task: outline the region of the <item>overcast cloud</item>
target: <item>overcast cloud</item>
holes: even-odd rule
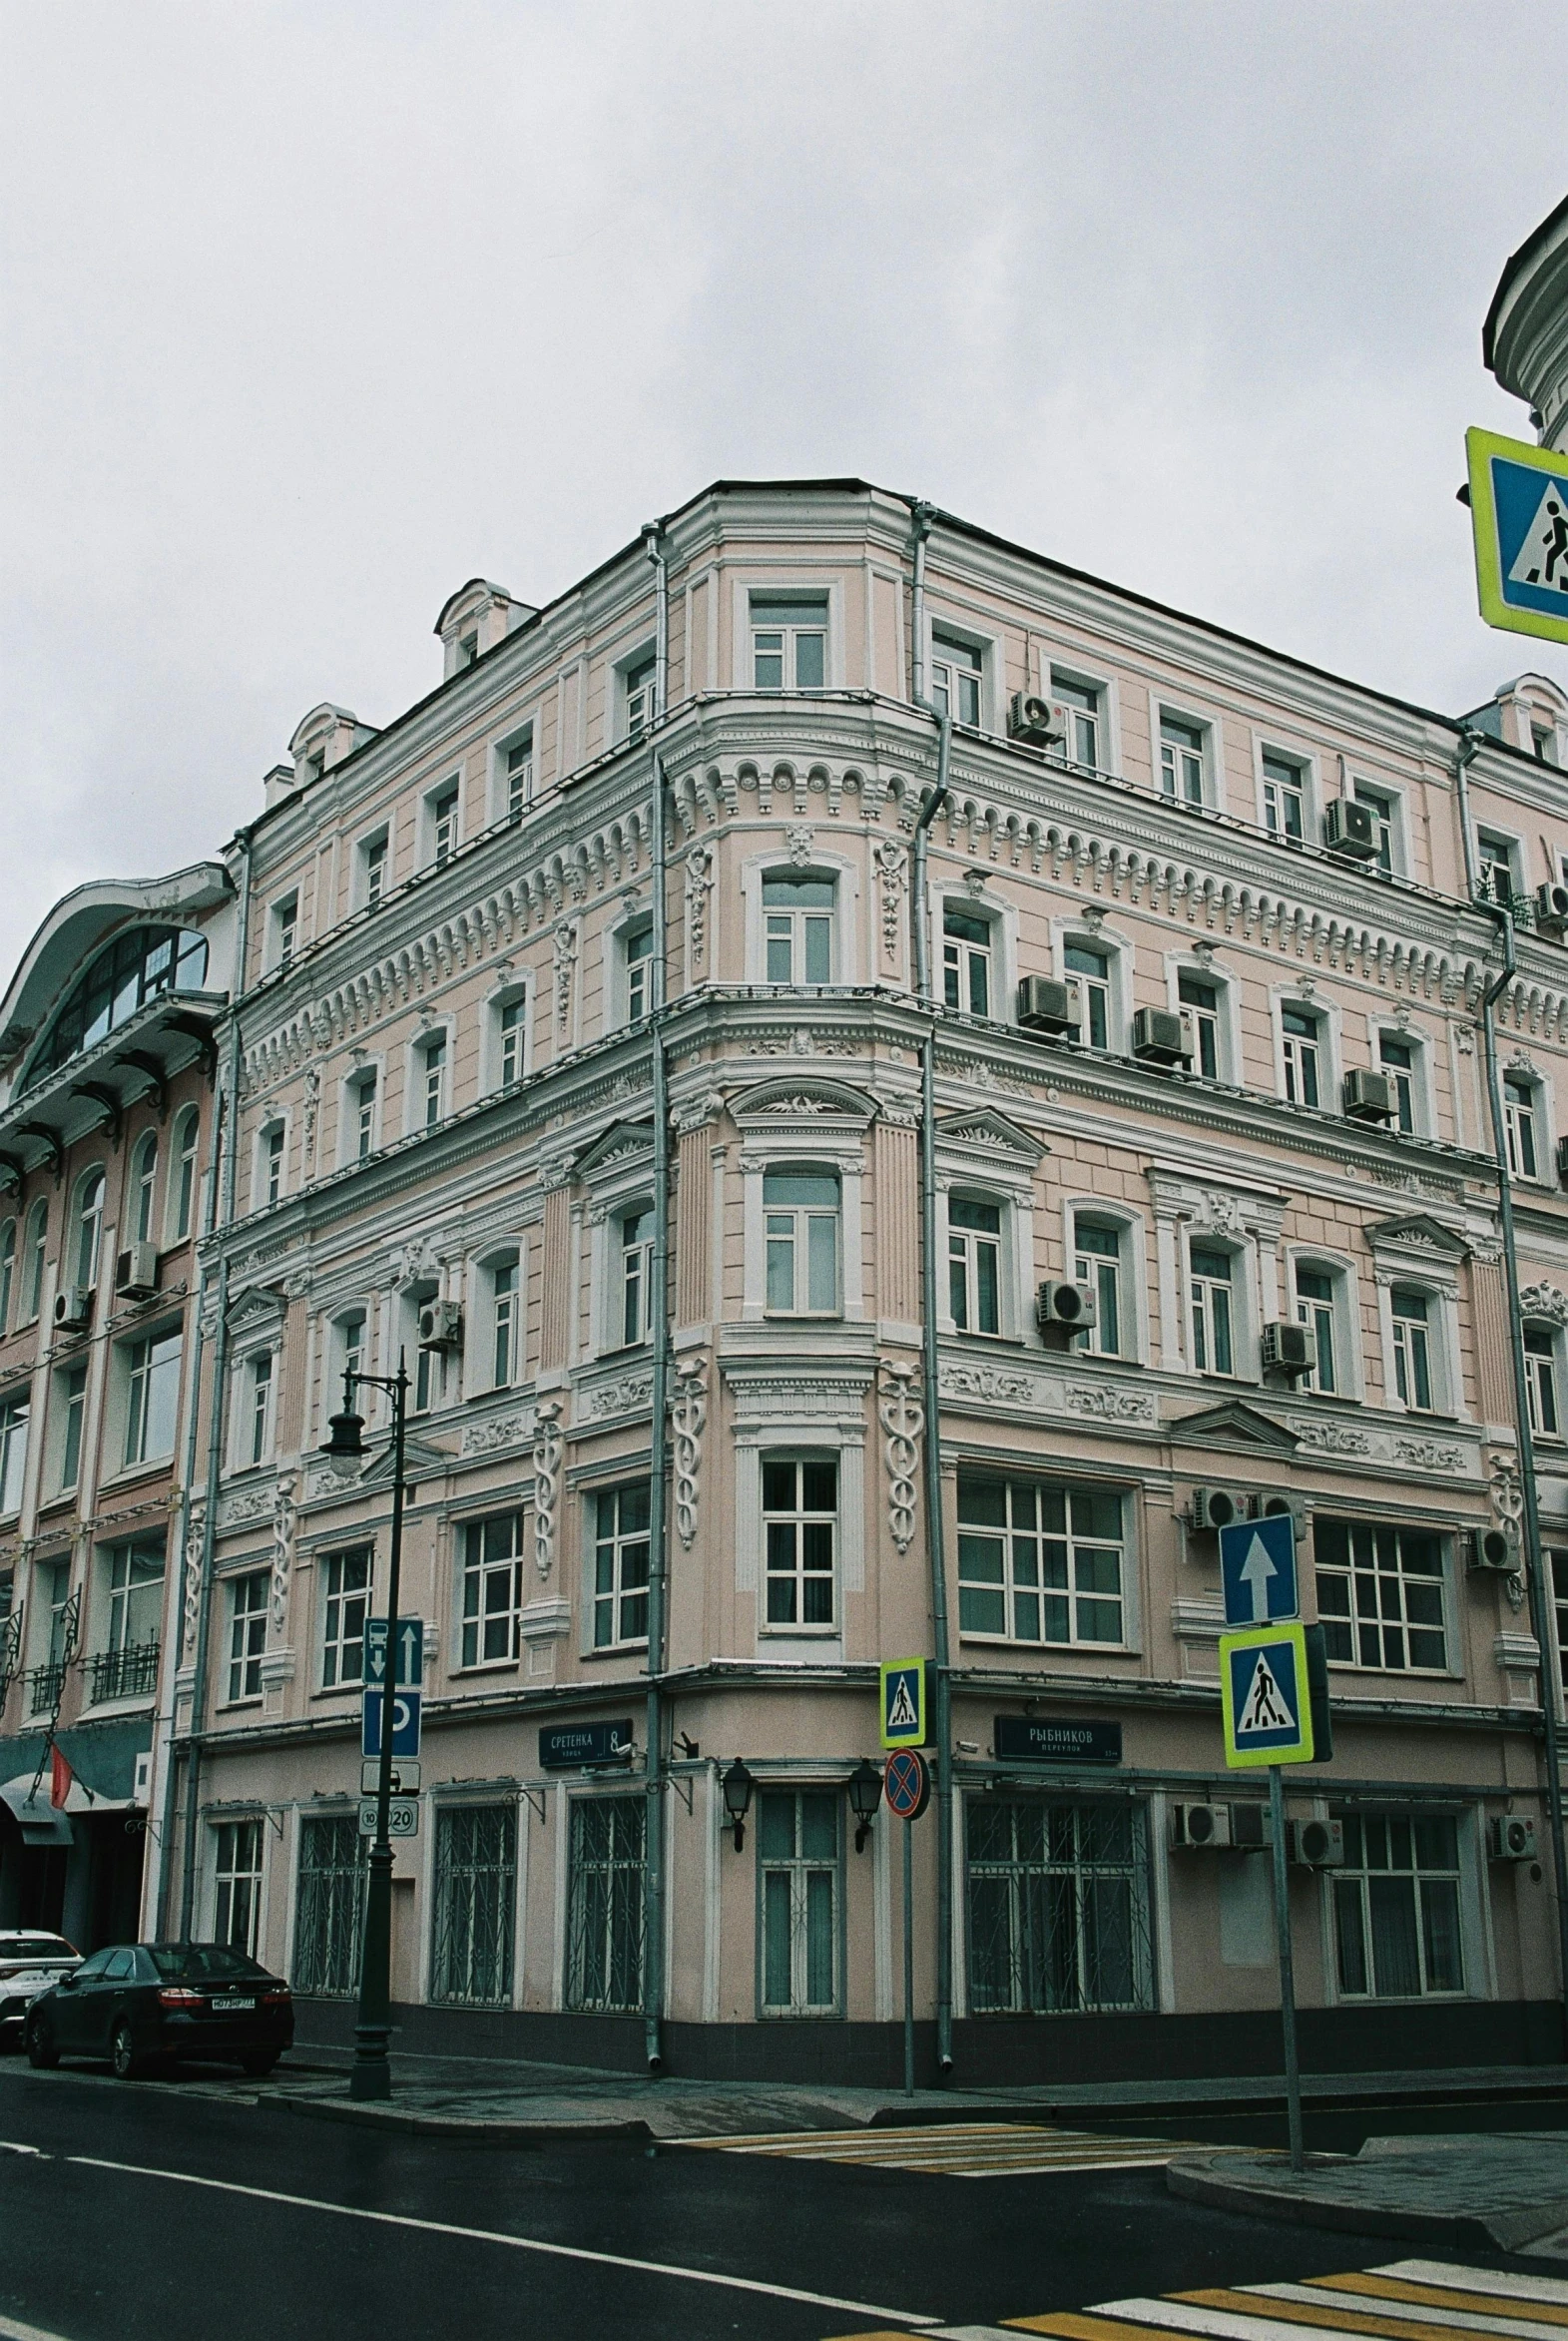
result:
[[[381,724],[437,679],[436,610],[474,572],[543,601],[713,477],[854,473],[926,496],[1003,534],[1382,688],[1457,712],[1527,665],[1568,677],[1568,655],[1486,631],[1475,616],[1465,517],[1454,501],[1467,421],[1529,435],[1523,411],[1481,369],[1478,330],[1501,265],[1568,182],[1562,106],[1568,18],[1555,6],[991,4],[908,0],[513,5],[0,2],[4,837],[0,982],[55,896],[92,875],[155,875],[214,849],[261,806],[261,779],[306,708],[328,697]]]

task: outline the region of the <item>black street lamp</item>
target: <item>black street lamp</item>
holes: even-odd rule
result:
[[[746,1817],[752,1800],[754,1777],[742,1758],[736,1758],[723,1776],[721,1784],[728,1819],[733,1826],[735,1850],[739,1852],[744,1846]]]
[[[350,2072],[350,2098],[358,2100],[386,2100],[392,2093],[389,2067],[392,1852],[390,1815],[399,1615],[398,1610],[404,1488],[406,1402],[409,1384],[401,1351],[395,1378],[345,1371],[343,1411],[330,1419],[330,1436],[320,1452],[335,1460],[363,1460],[363,1419],[352,1409],[355,1386],[370,1385],[391,1393],[393,1484],[387,1599],[387,1631],[381,1704],[381,1721],[375,1833],[369,1857],[362,1940],[355,2060]]]
[[[848,1786],[849,1799],[856,1820],[855,1851],[862,1852],[883,1793],[882,1772],[868,1759],[863,1759],[856,1771],[850,1775]]]

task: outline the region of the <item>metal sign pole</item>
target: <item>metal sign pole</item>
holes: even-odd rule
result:
[[[1291,2164],[1293,2171],[1301,2172],[1305,2165],[1300,2075],[1298,2053],[1285,1811],[1282,1767],[1270,1765],[1269,1775],[1277,1924]]]
[[[914,2091],[914,2032],[912,1819],[904,1819],[902,1834],[904,2039],[904,2094],[912,2098]]]

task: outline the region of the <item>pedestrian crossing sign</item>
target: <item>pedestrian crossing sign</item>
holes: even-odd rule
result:
[[[1221,1688],[1227,1765],[1233,1768],[1314,1761],[1314,1755],[1304,1624],[1297,1622],[1251,1628],[1220,1637]]]
[[[923,1746],[929,1738],[926,1687],[926,1661],[916,1658],[880,1663],[880,1744],[886,1749]]]
[[[1472,427],[1467,433],[1468,482],[1481,616],[1492,626],[1568,643],[1568,455]]]

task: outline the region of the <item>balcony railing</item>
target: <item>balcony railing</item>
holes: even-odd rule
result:
[[[91,1699],[94,1703],[152,1694],[156,1688],[160,1644],[156,1639],[91,1656]]]
[[[34,1715],[52,1711],[57,1706],[64,1680],[65,1669],[62,1663],[31,1669],[27,1678],[29,1689],[29,1712]]]

